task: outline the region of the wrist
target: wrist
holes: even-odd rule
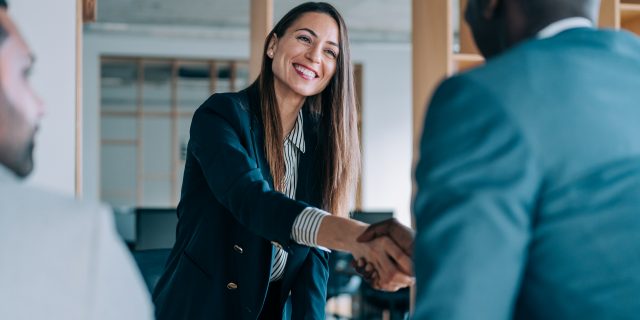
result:
[[[358,248],[362,245],[355,239],[367,229],[368,225],[364,223],[355,220],[333,216],[325,216],[322,221],[318,230],[317,243],[320,246],[326,247],[330,249],[350,252],[359,251]]]

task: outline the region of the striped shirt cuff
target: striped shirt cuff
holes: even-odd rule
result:
[[[294,221],[291,234],[291,238],[296,242],[302,245],[319,248],[319,249],[330,252],[328,249],[317,245],[317,234],[323,217],[330,214],[325,211],[312,207],[307,207],[298,215]]]

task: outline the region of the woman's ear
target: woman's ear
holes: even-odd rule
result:
[[[277,47],[278,39],[276,35],[274,33],[270,38],[266,53],[269,58],[273,58],[275,51]]]

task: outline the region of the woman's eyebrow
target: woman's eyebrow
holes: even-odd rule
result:
[[[311,29],[307,28],[301,28],[294,31],[306,31],[310,33],[310,34],[316,38],[318,37],[316,33]],[[332,41],[326,41],[327,43],[331,45],[339,48],[339,45],[336,43]]]

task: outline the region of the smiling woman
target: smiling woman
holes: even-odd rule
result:
[[[158,319],[278,319],[287,318],[324,319],[328,274],[328,248],[350,252],[357,258],[363,257],[375,267],[381,277],[376,286],[393,291],[410,283],[410,259],[388,238],[379,238],[364,244],[355,240],[368,226],[346,218],[360,167],[360,159],[353,73],[346,26],[340,14],[330,4],[310,2],[298,6],[286,14],[266,37],[260,76],[249,88],[236,93],[215,94],[202,104],[194,114],[191,125],[178,218],[176,241],[165,270],[153,294]]]

